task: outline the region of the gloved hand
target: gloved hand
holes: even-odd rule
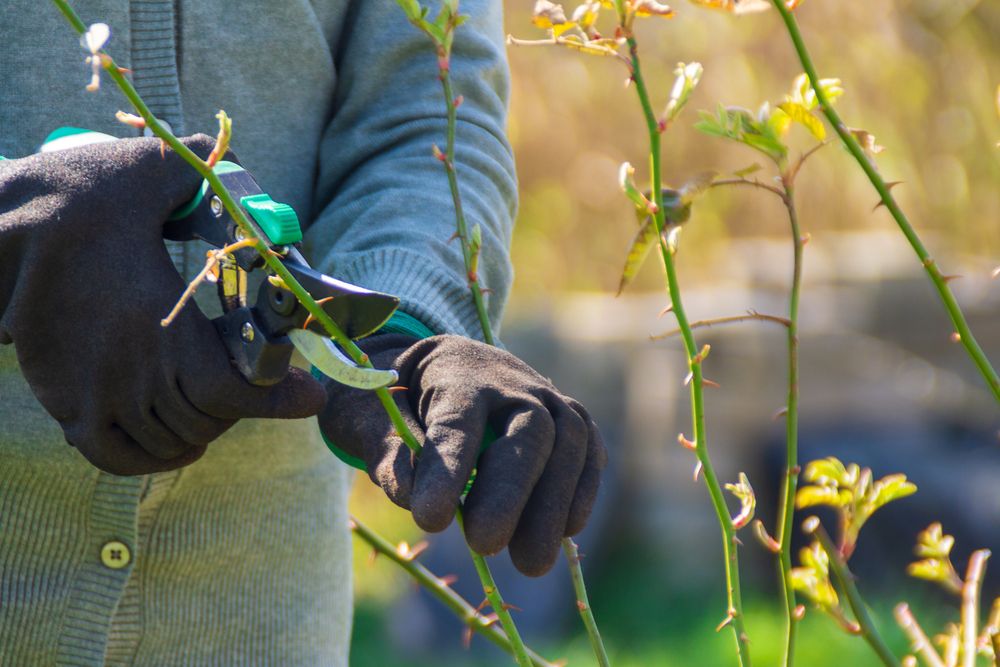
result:
[[[394,368],[399,374],[399,384],[407,389],[393,395],[409,425],[425,449],[415,458],[397,435],[374,393],[353,389],[331,382],[327,386],[328,402],[318,421],[325,437],[347,453],[365,461],[369,475],[396,504],[411,510],[416,523],[426,531],[441,531],[450,524],[473,468],[478,472],[464,505],[465,533],[469,545],[479,554],[492,555],[507,547],[514,565],[524,574],[538,577],[550,569],[558,556],[561,539],[582,531],[595,500],[607,453],[597,427],[581,404],[561,394],[552,384],[519,359],[504,351],[460,336],[444,335],[421,340],[399,334],[382,334],[359,342],[377,368]],[[480,456],[480,449],[487,424],[497,433],[497,438]]]
[[[167,329],[160,325],[186,286],[175,269],[162,240],[162,225],[171,212],[193,196],[203,179],[172,150],[162,156],[158,138],[123,140],[0,162],[0,343],[14,344],[21,370],[39,402],[62,426],[67,440],[98,468],[117,474],[139,474],[176,468],[197,460],[209,443],[243,417],[299,418],[318,413],[326,398],[321,386],[306,374],[295,370],[281,383],[268,389],[249,385],[234,368],[212,323],[191,302]],[[210,152],[213,140],[201,134],[184,142],[203,157]]]

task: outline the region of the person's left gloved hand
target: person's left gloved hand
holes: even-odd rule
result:
[[[327,406],[318,419],[325,438],[348,454],[364,461],[369,475],[396,504],[411,510],[417,525],[432,533],[449,526],[474,467],[476,479],[464,503],[465,536],[470,546],[481,555],[493,555],[508,546],[512,561],[522,573],[536,577],[548,571],[558,557],[561,539],[582,531],[595,501],[607,453],[596,425],[581,404],[563,394],[525,363],[505,351],[459,336],[445,335],[422,339],[386,333],[359,342],[377,368],[394,368],[399,374],[399,384],[407,389],[394,396],[417,439],[423,441],[423,452],[415,458],[394,430],[374,392],[360,391],[329,381]],[[498,438],[479,454],[487,424]]]

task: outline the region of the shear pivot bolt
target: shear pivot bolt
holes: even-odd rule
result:
[[[251,343],[254,339],[255,335],[255,331],[253,326],[250,322],[245,322],[241,328],[241,336],[242,340],[246,343]]]

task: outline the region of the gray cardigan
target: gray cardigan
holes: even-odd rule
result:
[[[350,633],[350,544],[346,526],[347,471],[322,445],[313,422],[244,421],[210,448],[202,460],[180,471],[129,479],[100,473],[64,443],[61,432],[29,392],[10,346],[0,348],[0,665],[345,665]],[[454,223],[447,182],[430,146],[444,143],[444,111],[432,47],[405,19],[393,0],[77,0],[74,5],[85,21],[111,24],[110,53],[133,71],[134,82],[154,111],[179,133],[215,132],[215,112],[222,107],[234,118],[234,150],[274,199],[292,204],[307,225],[305,248],[314,266],[339,278],[401,296],[403,309],[437,331],[477,336],[478,323],[467,292],[458,245],[448,242]],[[460,112],[458,159],[467,216],[483,227],[484,253],[479,275],[490,290],[490,318],[498,322],[511,280],[508,252],[516,190],[512,158],[504,133],[508,82],[502,42],[501,0],[463,0],[462,10],[473,17],[459,32],[452,68],[456,90],[465,97]],[[89,77],[77,39],[52,4],[11,0],[0,4],[0,154],[12,159],[34,152],[50,130],[69,124],[127,137],[132,131],[113,119],[128,104],[108,80],[97,94],[83,90]],[[186,274],[195,269],[202,250],[181,245],[171,249]]]

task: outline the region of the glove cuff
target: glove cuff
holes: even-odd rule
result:
[[[406,313],[397,310],[383,326],[378,330],[377,334],[401,334],[420,339],[428,338],[435,335],[433,331],[416,318]],[[328,449],[339,459],[346,464],[367,473],[366,463],[361,459],[346,452],[328,438],[320,428],[321,436]],[[310,373],[318,380],[322,381],[326,379],[325,375],[313,366]]]

